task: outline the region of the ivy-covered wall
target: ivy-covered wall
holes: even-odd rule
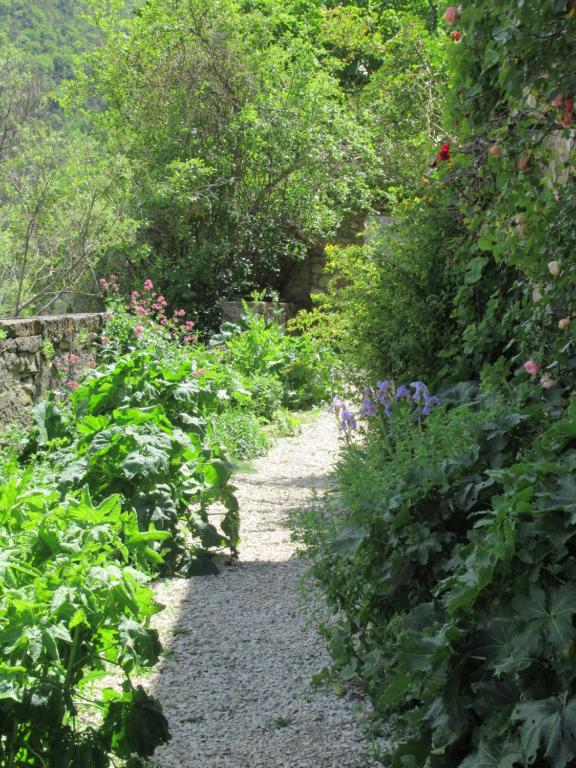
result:
[[[95,353],[102,329],[104,314],[79,314],[33,317],[20,319],[0,320],[0,428],[11,423],[27,421],[32,405],[39,400],[49,387],[58,389],[64,379],[63,372],[72,367],[78,367],[90,360]]]

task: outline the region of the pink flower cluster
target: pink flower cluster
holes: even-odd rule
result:
[[[167,312],[168,302],[164,296],[155,291],[153,281],[149,278],[144,280],[142,290],[132,290],[128,307],[129,311],[138,317],[140,322],[131,329],[137,337],[141,337],[145,334],[146,328],[163,327],[185,344],[190,344],[197,340],[197,335],[192,332],[196,324],[191,320],[185,320],[186,310],[181,308],[174,310],[171,316]],[[117,279],[114,275],[107,280],[101,277],[99,282],[103,290],[109,290],[111,286],[115,288]]]
[[[91,357],[83,359],[77,354],[70,352],[55,359],[55,366],[62,375],[64,379],[66,387],[72,391],[76,389],[79,385],[79,378],[86,368],[93,368],[97,365],[95,359]]]
[[[101,291],[99,295],[100,298],[104,298],[106,294],[107,295],[117,293],[118,289],[118,279],[116,275],[112,274],[107,280],[105,277],[100,277],[98,281]]]
[[[541,372],[541,367],[538,363],[531,359],[529,359],[524,362],[523,366],[527,373],[534,379]],[[545,389],[550,389],[556,385],[556,381],[546,374],[544,374],[540,377],[539,384]]]

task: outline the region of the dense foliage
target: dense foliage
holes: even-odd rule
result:
[[[349,443],[337,474],[341,495],[335,508],[302,519],[302,535],[315,561],[315,570],[337,615],[336,626],[326,629],[337,673],[347,681],[360,681],[372,699],[377,724],[386,724],[391,747],[382,761],[395,767],[514,768],[521,766],[562,768],[575,764],[574,677],[574,472],[576,433],[573,388],[576,365],[573,311],[576,281],[573,262],[574,130],[575,75],[570,65],[576,43],[574,3],[573,2],[476,2],[446,9],[446,32],[452,39],[451,86],[446,95],[446,144],[417,186],[417,196],[394,207],[395,222],[365,249],[334,251],[334,263],[344,266],[345,285],[337,277],[306,324],[330,338],[328,322],[336,318],[336,343],[348,353],[348,363],[380,376],[428,378],[441,403],[425,417],[415,404],[423,385],[415,380],[410,388],[367,389],[361,408],[363,440],[353,440],[354,411],[337,399],[336,407]]]
[[[425,155],[440,138],[441,94],[446,82],[445,41],[436,35],[435,4],[425,0],[370,3],[279,2],[241,3],[229,0],[175,4],[158,0],[133,9],[132,5],[89,3],[86,8],[66,7],[66,23],[55,20],[50,40],[77,23],[87,27],[81,35],[82,60],[74,63],[74,76],[46,72],[51,68],[30,54],[30,36],[46,40],[46,57],[52,56],[40,7],[24,32],[18,20],[11,26],[11,44],[1,43],[4,87],[0,85],[0,240],[0,313],[14,315],[98,306],[97,274],[114,272],[126,290],[150,274],[170,300],[195,310],[204,327],[217,328],[219,298],[246,296],[253,287],[282,288],[293,263],[321,250],[326,242],[377,207],[387,206],[404,189],[414,188],[414,167],[425,168]],[[9,1],[6,14],[21,19],[20,6]],[[59,90],[52,90],[52,77],[66,78]],[[59,42],[60,55],[67,60],[66,46]]]
[[[6,436],[4,449],[0,447],[0,540],[2,548],[0,571],[0,764],[4,766],[109,766],[116,757],[135,767],[170,737],[159,703],[131,680],[131,674],[155,665],[162,647],[149,622],[158,609],[147,583],[152,576],[217,574],[219,561],[238,557],[240,512],[231,481],[233,464],[264,452],[270,440],[263,432],[264,423],[278,421],[278,430],[289,431],[295,427],[295,418],[281,411],[282,406],[306,407],[325,397],[333,385],[334,367],[317,342],[304,336],[296,340],[250,311],[238,327],[228,328],[208,346],[197,345],[193,325],[179,309],[168,319],[165,302],[149,282],[125,305],[116,297],[103,340],[102,362],[83,369],[82,358],[72,352],[53,362],[60,368],[62,389],[36,408],[34,427]],[[100,279],[101,287],[115,285],[115,279]]]

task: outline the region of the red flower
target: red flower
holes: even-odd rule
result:
[[[435,167],[442,161],[450,161],[450,144],[443,144],[440,151],[431,165],[431,167]]]
[[[452,38],[455,42],[459,43],[461,40],[461,38],[462,36],[460,31],[456,31],[452,34]]]

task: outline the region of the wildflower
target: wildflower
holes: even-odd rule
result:
[[[374,403],[370,397],[366,396],[363,400],[360,409],[360,416],[364,418],[368,418],[373,416],[376,412],[376,407]]]
[[[560,261],[556,260],[551,260],[547,265],[549,273],[553,276],[558,276],[561,271],[561,265]]]
[[[70,379],[67,383],[68,388],[73,391],[79,387],[79,382],[76,380]]]
[[[459,9],[453,6],[449,6],[446,10],[444,14],[444,20],[449,24],[454,24],[459,16]]]
[[[106,319],[109,319],[113,317],[113,313],[109,311],[103,314]]]
[[[98,282],[101,287],[105,289],[108,288],[108,283],[104,277],[100,277],[102,278],[99,278]]]
[[[462,36],[460,31],[456,31],[452,34],[452,38],[455,42],[459,43],[461,40],[461,38]]]
[[[185,330],[191,330],[193,329],[195,325],[194,321],[190,320],[189,320],[185,322],[184,327]]]
[[[423,398],[427,396],[429,392],[427,386],[423,382],[419,381],[413,381],[410,385],[415,391],[413,396],[414,402],[419,402]]]
[[[431,167],[436,167],[442,161],[450,161],[450,144],[443,144],[440,151],[437,155],[433,162],[432,161]]]
[[[195,337],[193,336],[187,335],[183,337],[183,343],[186,344],[191,344]]]
[[[439,398],[435,396],[431,396],[427,395],[425,398],[425,402],[422,411],[422,415],[426,416],[430,415],[432,408],[438,406],[440,402]]]
[[[344,406],[342,410],[341,419],[341,429],[345,431],[347,430],[351,431],[357,428],[356,420],[353,414]]]
[[[175,314],[182,317],[183,316],[186,314],[186,310],[182,309],[178,309]]]
[[[530,359],[525,361],[523,366],[527,373],[528,373],[532,376],[536,376],[540,370],[540,365],[534,361]]]
[[[406,385],[402,385],[397,388],[395,395],[395,400],[397,401],[401,399],[406,399],[404,400],[410,401],[412,398],[410,391]]]
[[[540,379],[540,384],[543,388],[547,390],[551,388],[555,385],[556,382],[547,375],[543,375]]]
[[[571,316],[567,316],[559,320],[558,325],[558,326],[561,330],[565,330],[570,326],[571,320]]]
[[[138,305],[137,308],[137,314],[140,316],[146,316],[148,315],[148,311],[144,306],[140,305]]]
[[[390,395],[392,388],[392,384],[387,380],[383,381],[379,381],[376,385],[377,389],[376,396],[376,400],[384,406],[389,400]]]
[[[328,409],[328,412],[332,413],[336,411],[341,408],[345,408],[345,403],[340,397],[336,396],[333,399],[332,403]]]
[[[153,283],[150,279],[146,279],[144,282],[143,286],[145,290],[149,291],[153,289]]]
[[[141,336],[143,332],[143,330],[142,326],[135,326],[133,329],[133,331],[137,336]]]

